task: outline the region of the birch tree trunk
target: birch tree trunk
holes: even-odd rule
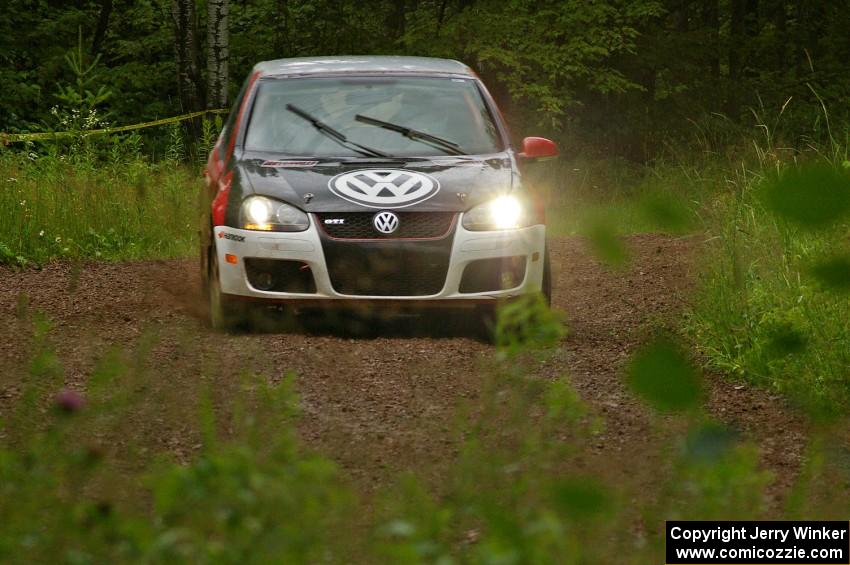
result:
[[[177,67],[178,88],[182,109],[185,113],[203,109],[200,68],[198,52],[197,17],[195,6],[195,0],[172,0],[172,15],[174,34],[175,55]]]
[[[227,105],[229,42],[228,14],[229,10],[229,0],[208,0],[207,45],[207,108],[223,108]]]

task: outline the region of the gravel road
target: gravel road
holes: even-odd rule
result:
[[[54,325],[49,337],[62,362],[67,386],[85,391],[87,379],[98,359],[115,344],[133,352],[145,351],[144,370],[138,371],[146,406],[132,414],[130,436],[144,438],[184,459],[198,447],[198,434],[179,399],[197,396],[199,382],[213,387],[215,406],[224,406],[233,380],[241,373],[260,373],[276,381],[292,371],[303,411],[298,430],[306,445],[332,457],[363,492],[378,489],[401,469],[415,469],[437,480],[460,446],[455,417],[460,406],[472,407],[482,391],[483,376],[494,349],[445,323],[422,329],[414,319],[406,319],[365,338],[319,330],[309,333],[288,331],[241,335],[216,334],[204,326],[195,260],[112,263],[52,263],[38,271],[0,268],[0,367],[23,368],[28,361],[31,331],[16,315],[26,302],[30,311],[43,311]],[[675,321],[683,310],[694,282],[698,239],[643,235],[627,238],[632,257],[631,268],[612,272],[593,259],[580,237],[551,240],[555,308],[564,312],[571,330],[555,354],[529,363],[528,371],[545,379],[567,378],[604,425],[575,463],[593,472],[602,472],[640,489],[664,479],[651,463],[658,437],[683,432],[680,420],[653,415],[623,387],[621,367],[653,324]],[[773,502],[778,505],[797,472],[808,433],[805,421],[773,394],[707,375],[707,412],[737,429],[759,446],[762,465],[774,473]],[[15,370],[0,375],[0,419],[21,393]]]

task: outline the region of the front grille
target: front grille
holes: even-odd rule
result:
[[[335,291],[342,294],[356,296],[427,296],[437,294],[443,290],[448,270],[453,240],[453,234],[442,238],[414,241],[401,239],[372,241],[335,239],[323,235],[321,240],[330,282]]]
[[[393,249],[378,249],[366,254],[340,255],[327,260],[328,271],[333,289],[342,294],[368,296],[425,296],[439,293],[444,285],[448,268],[449,254],[418,253],[414,251]]]
[[[396,232],[389,234],[382,234],[373,227],[373,218],[379,211],[371,212],[324,213],[316,214],[319,225],[328,236],[338,239],[421,239],[440,238],[446,235],[453,226],[456,214],[452,212],[417,212],[407,211],[393,212],[399,217],[399,226]],[[333,220],[333,223],[326,223],[326,220]]]

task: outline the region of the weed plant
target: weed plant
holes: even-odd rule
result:
[[[0,263],[23,265],[57,259],[96,259],[117,260],[190,256],[195,252],[197,237],[197,197],[200,181],[195,171],[169,162],[153,165],[143,160],[116,160],[106,164],[87,166],[72,159],[58,156],[6,152],[0,154],[0,207],[3,211],[3,220],[0,224]]]
[[[703,209],[709,250],[700,266],[703,273],[688,327],[699,350],[706,355],[710,368],[782,392],[818,417],[844,414],[850,401],[850,292],[850,175],[845,146],[811,147],[801,152],[776,150],[768,141],[755,144],[745,160],[714,179],[715,186]]]
[[[663,560],[664,519],[750,519],[766,517],[765,490],[772,478],[758,467],[756,451],[732,431],[705,418],[699,403],[699,373],[684,350],[668,341],[656,341],[637,353],[623,378],[643,401],[664,411],[663,422],[690,430],[685,438],[666,437],[634,463],[666,478],[649,486],[618,480],[616,474],[588,471],[587,462],[598,428],[605,425],[570,387],[568,374],[549,380],[527,373],[528,355],[549,356],[565,330],[538,299],[499,315],[497,356],[484,368],[482,392],[475,409],[458,414],[460,447],[437,486],[412,469],[397,478],[395,485],[370,497],[358,496],[342,471],[326,457],[303,448],[294,432],[298,417],[297,379],[248,374],[214,374],[224,368],[203,340],[185,339],[180,379],[154,380],[148,355],[161,336],[146,334],[129,351],[109,346],[94,365],[82,390],[65,389],[62,360],[52,346],[50,320],[21,306],[16,323],[30,334],[28,359],[14,365],[10,376],[22,385],[0,421],[0,560],[10,563],[55,562],[376,563],[645,563]],[[809,464],[795,486],[793,517],[827,517],[813,492],[837,460],[820,444],[812,444]],[[157,439],[172,430],[188,428],[196,443],[190,455],[176,455]],[[693,387],[669,387],[671,378],[692,381]],[[845,495],[835,494],[829,500],[846,504]]]

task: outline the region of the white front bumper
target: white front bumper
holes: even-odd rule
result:
[[[540,291],[542,285],[545,241],[545,226],[539,225],[513,230],[485,232],[467,231],[458,220],[445,285],[440,293],[426,296],[369,296],[340,294],[332,288],[315,219],[312,215],[309,230],[294,233],[250,231],[220,226],[214,227],[214,240],[220,271],[219,275],[222,293],[226,294],[259,299],[364,300],[408,300],[412,301],[447,300],[480,300],[507,298]],[[263,291],[250,286],[244,266],[244,258],[284,259],[301,261],[309,265],[315,279],[316,293],[296,293]],[[519,286],[507,290],[479,293],[460,293],[458,289],[466,265],[475,260],[514,256],[526,256],[525,278]],[[227,261],[225,255],[236,256],[235,264]]]

